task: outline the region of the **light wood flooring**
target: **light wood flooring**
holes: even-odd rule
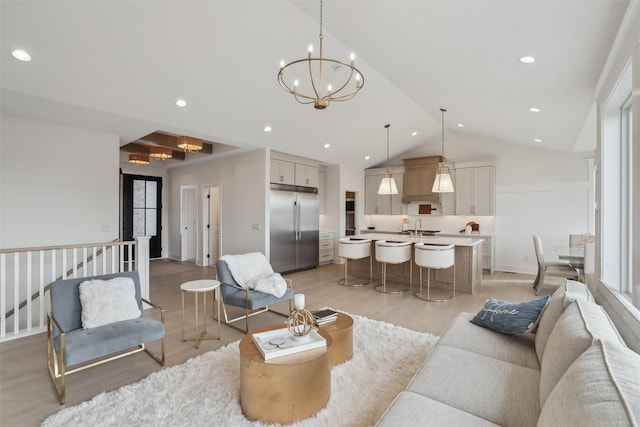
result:
[[[358,288],[340,286],[337,282],[343,275],[343,265],[332,264],[315,269],[290,274],[296,292],[305,294],[308,308],[330,307],[403,326],[418,331],[441,335],[453,318],[460,312],[477,312],[489,296],[514,302],[536,298],[531,288],[534,276],[530,275],[497,272],[483,275],[483,283],[476,295],[458,294],[454,300],[446,303],[432,303],[416,299],[412,293],[393,295],[376,292],[371,285]],[[38,334],[33,336],[0,344],[0,426],[37,426],[48,416],[64,408],[90,399],[98,394],[139,380],[162,368],[144,352],[67,376],[67,403],[63,406],[59,405],[46,368],[46,334]],[[222,324],[222,340],[203,341],[199,349],[194,349],[194,342],[181,342],[181,300],[179,286],[183,282],[204,278],[215,278],[215,269],[207,267],[198,267],[193,264],[164,260],[151,261],[150,299],[166,309],[166,348],[167,366],[180,364],[190,358],[218,348],[245,336],[240,332]],[[251,318],[251,329],[283,321],[281,317],[270,312]],[[192,297],[187,294],[186,308],[187,333],[193,333],[194,306]],[[215,332],[215,323],[209,318],[208,331]],[[273,306],[276,310],[287,311],[287,304]],[[160,348],[153,343],[149,346],[154,350]]]

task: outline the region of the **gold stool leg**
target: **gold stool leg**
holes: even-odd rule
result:
[[[349,258],[345,258],[344,278],[339,280],[339,284],[344,286],[355,287],[361,287],[366,285],[372,282],[372,264],[370,260],[370,275],[369,282],[364,281],[352,282],[350,284],[348,277],[349,276],[348,272]],[[370,258],[371,261],[371,257]]]
[[[181,291],[182,309],[182,327],[181,329],[182,333],[181,335],[182,341],[185,341],[185,337],[184,333],[185,327],[185,316],[184,297],[184,291]]]
[[[387,289],[386,276],[387,278],[387,263],[382,261],[381,271],[382,269],[381,285],[379,285],[375,288],[378,292],[390,294],[395,294],[397,295],[402,294],[410,289],[405,286],[407,285],[401,285],[394,283],[391,284],[391,289]]]
[[[198,325],[198,310],[199,312],[198,303],[198,292],[194,292],[195,298],[195,348],[198,349],[199,347],[199,343],[200,337]]]

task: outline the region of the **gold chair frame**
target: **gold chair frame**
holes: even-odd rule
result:
[[[245,314],[239,316],[232,319],[229,319],[227,314],[226,305],[222,296],[222,291],[221,289],[220,294],[222,305],[222,309],[224,316],[224,324],[242,332],[246,335],[249,331],[249,318],[251,317],[268,311],[284,317],[288,317],[290,312],[293,311],[293,307],[292,298],[288,300],[289,304],[289,313],[282,313],[278,311],[270,309],[268,305],[262,308],[252,311],[249,308],[249,294],[251,290],[238,286],[220,281],[221,286],[227,286],[245,293]],[[245,319],[245,329],[233,324],[234,322]],[[292,280],[285,278],[288,288],[293,289]]]
[[[47,360],[48,370],[55,389],[59,397],[61,406],[66,400],[66,376],[95,366],[143,351],[147,352],[154,360],[164,367],[165,365],[165,337],[161,338],[161,355],[159,356],[148,349],[144,343],[136,347],[132,350],[117,354],[68,370],[64,362],[65,344],[65,333],[53,315],[50,312],[47,316]],[[60,335],[60,355],[58,356],[53,344],[52,333],[52,324]],[[144,298],[141,298],[142,301],[160,312],[161,322],[165,323],[164,309]]]

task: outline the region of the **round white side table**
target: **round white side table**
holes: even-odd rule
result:
[[[220,282],[216,280],[204,279],[202,280],[196,280],[183,283],[180,287],[182,296],[182,341],[195,341],[195,347],[199,349],[200,341],[204,340],[221,339],[220,308],[220,296],[219,292]],[[218,332],[217,336],[207,335],[206,326],[207,321],[206,292],[214,291],[214,297],[217,302],[217,314]],[[195,294],[195,336],[191,337],[185,337],[185,307],[184,302],[186,291]],[[200,334],[198,323],[199,312],[198,301],[198,295],[203,293],[203,332]],[[219,295],[215,295],[216,291]]]

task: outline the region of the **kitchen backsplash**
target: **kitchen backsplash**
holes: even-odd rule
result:
[[[400,232],[402,229],[403,220],[408,219],[407,230],[414,230],[416,221],[418,218],[418,228],[424,230],[438,230],[443,234],[459,234],[464,229],[466,224],[470,222],[476,222],[479,226],[479,235],[494,235],[494,216],[468,216],[446,215],[438,215],[434,216],[428,215],[365,215],[365,224],[362,230],[365,230],[370,227],[374,227],[378,231]]]

